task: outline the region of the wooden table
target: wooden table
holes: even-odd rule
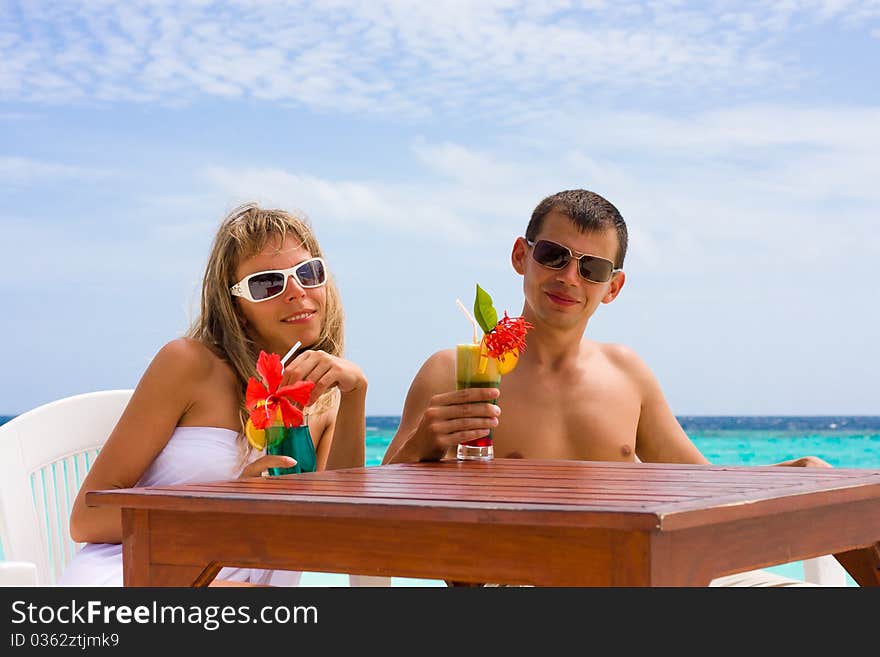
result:
[[[833,553],[861,585],[880,585],[880,557],[874,544],[880,539],[880,470],[625,463],[500,459],[488,462],[440,462],[391,465],[215,483],[88,492],[89,505],[120,507],[123,519],[124,583],[128,586],[207,586],[223,565],[483,582],[561,586],[704,586],[721,575]]]

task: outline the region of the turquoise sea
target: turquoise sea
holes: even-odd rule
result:
[[[880,416],[679,416],[678,420],[686,432],[710,462],[722,465],[763,465],[808,455],[818,456],[835,467],[880,468]],[[399,423],[399,416],[374,416],[367,418],[367,465],[378,465]]]
[[[694,443],[711,462],[721,465],[763,465],[808,455],[820,457],[835,467],[880,469],[880,416],[679,416],[679,421]],[[399,416],[372,416],[367,418],[366,453],[366,466],[379,465],[386,449],[399,424]],[[347,586],[347,576],[310,573],[305,573],[302,582],[304,586]],[[768,569],[798,579],[804,576],[800,561]],[[395,586],[444,586],[441,581],[392,578]],[[12,418],[0,416],[0,425]],[[851,579],[849,585],[856,586]]]

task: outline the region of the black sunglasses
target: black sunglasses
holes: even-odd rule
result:
[[[588,281],[596,283],[604,283],[610,281],[614,274],[623,270],[614,268],[614,262],[598,256],[577,253],[565,246],[549,240],[542,240],[534,241],[526,240],[531,247],[534,260],[543,266],[557,270],[565,268],[572,259],[577,260],[579,273],[581,277]]]

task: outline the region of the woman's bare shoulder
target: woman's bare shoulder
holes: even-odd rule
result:
[[[195,339],[179,338],[166,343],[157,353],[139,384],[135,395],[153,409],[165,408],[169,419],[182,426],[223,426],[231,428],[238,425],[238,409],[242,392],[234,370],[210,349]]]
[[[166,343],[157,353],[151,366],[157,368],[178,380],[201,381],[219,376],[228,376],[231,371],[231,367],[205,345],[197,340],[189,338],[176,338]]]

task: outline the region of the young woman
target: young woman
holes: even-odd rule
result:
[[[243,432],[248,417],[244,397],[249,377],[256,375],[256,364],[260,350],[284,356],[297,341],[301,346],[285,368],[282,386],[304,380],[316,383],[304,412],[315,453],[304,459],[318,470],[363,466],[365,457],[365,399],[368,383],[359,366],[343,358],[343,313],[340,298],[308,221],[281,210],[263,209],[252,203],[238,207],[223,220],[214,241],[203,280],[200,314],[185,337],[173,340],[159,350],[138,384],[131,399],[83,483],[73,507],[69,530],[74,541],[88,543],[70,562],[58,584],[76,586],[122,586],[121,517],[118,510],[85,506],[85,494],[90,490],[178,484],[257,476],[269,468],[293,466],[296,462],[288,456],[262,455],[250,448]],[[299,572],[223,568],[214,583],[297,585]]]

